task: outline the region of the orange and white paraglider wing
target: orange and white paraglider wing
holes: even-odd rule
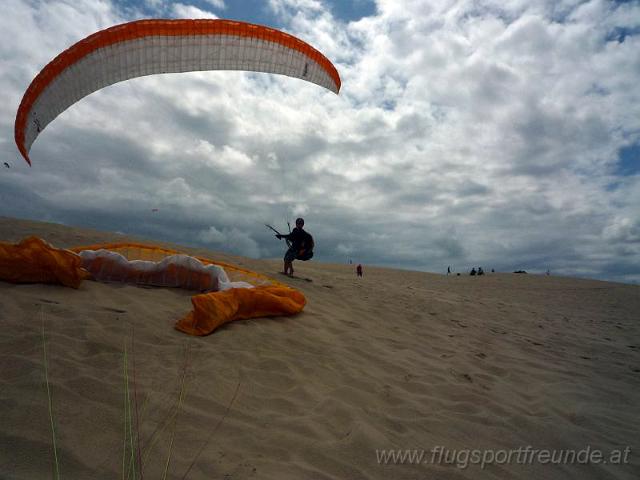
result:
[[[102,30],[82,40],[60,54],[37,75],[25,93],[17,113],[15,125],[15,141],[23,157],[30,164],[29,153],[31,146],[41,131],[63,111],[84,97],[106,86],[129,79],[152,74],[210,70],[245,70],[286,75],[311,82],[338,93],[341,85],[339,74],[333,64],[320,52],[305,42],[289,34],[263,26],[228,20],[139,20]]]

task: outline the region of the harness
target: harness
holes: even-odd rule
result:
[[[304,248],[300,249],[296,254],[296,259],[298,260],[305,261],[310,260],[313,256],[313,249],[315,245],[313,238],[308,232],[304,232],[307,236],[307,237]],[[273,231],[278,235],[283,236],[272,226],[266,223],[265,226]],[[289,238],[285,238],[286,243],[288,248],[291,249],[293,245]],[[310,243],[310,246],[306,244],[306,243]]]

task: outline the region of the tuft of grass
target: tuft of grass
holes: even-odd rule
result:
[[[152,450],[164,431],[171,425],[171,434],[168,453],[165,463],[163,475],[163,480],[167,478],[173,450],[177,420],[182,409],[186,394],[186,378],[190,363],[190,344],[185,345],[184,354],[184,362],[178,380],[180,384],[179,395],[166,417],[149,439],[149,445],[143,449],[141,445],[140,420],[147,408],[149,397],[145,395],[141,414],[139,411],[137,393],[133,330],[132,328],[131,343],[131,361],[126,337],[123,343],[122,369],[123,375],[123,428],[122,461],[122,480],[142,480],[144,467]],[[58,457],[52,395],[48,372],[49,368],[47,356],[47,350],[44,313],[41,304],[40,308],[42,328],[41,332],[45,383],[48,402],[48,410],[51,432],[54,466],[54,480],[60,480],[60,463]],[[206,445],[207,441],[202,447],[186,473],[185,477]],[[228,408],[227,413],[238,391],[239,383]],[[128,375],[131,367],[133,377]],[[133,380],[133,393],[130,389]]]
[[[140,456],[140,453],[136,447],[140,443],[137,443],[138,432],[134,427],[132,401],[131,394],[129,386],[130,382],[128,372],[128,355],[126,338],[124,342],[123,361],[124,399],[124,431],[123,446],[122,469],[122,476],[123,480],[131,478],[136,479],[137,477],[136,471],[140,474],[140,469],[136,470],[137,466],[137,460]]]
[[[51,429],[53,452],[54,456],[55,478],[56,480],[60,480],[59,463],[57,449],[55,429],[55,424],[53,414],[51,389],[48,374],[48,366],[46,346],[45,325],[44,314],[42,305],[40,305],[40,309],[42,326],[42,337],[43,357],[45,380],[48,402],[48,409]]]
[[[239,391],[242,380],[242,376],[240,376],[234,392],[231,398],[224,414],[210,433],[199,449],[194,458],[187,469],[182,477],[182,480],[185,480],[188,475],[202,453],[208,445],[214,435],[227,417],[235,401]]]
[[[165,468],[162,479],[166,480],[171,457],[174,440],[178,414],[180,413],[185,393],[185,388],[186,374],[188,366],[189,354],[189,348],[188,344],[185,348],[183,369],[182,373],[181,384],[178,401],[175,413],[173,417],[173,424],[169,446],[169,450],[166,461]]]
[[[183,403],[187,393],[187,384],[186,380],[187,374],[190,364],[190,344],[186,344],[184,351],[184,361],[176,380],[176,388],[179,383],[180,385],[179,389],[177,388],[178,395],[173,404],[168,410],[149,437],[144,443],[142,449],[142,456],[140,466],[140,471],[143,472],[153,450],[163,436],[167,429],[171,428],[171,435],[169,449],[163,474],[163,479],[167,477],[172,454],[172,449],[174,441],[177,418],[182,408]],[[144,416],[149,397],[146,396],[141,416]]]
[[[131,336],[132,348],[132,356],[133,378],[134,398],[136,419],[137,445],[137,459],[139,467],[140,477],[141,480],[143,479],[143,471],[141,451],[140,426],[140,418],[138,405],[137,388],[136,374],[135,351],[135,326],[136,325],[132,324]]]
[[[123,430],[124,434],[122,453],[123,451],[122,460],[122,480],[125,480],[125,468],[126,462],[127,442],[126,444],[127,436],[127,410],[128,406],[127,397],[127,376],[126,353],[126,340],[124,343],[123,367],[124,389],[124,402],[123,409],[124,413],[123,417],[124,421],[124,426]]]

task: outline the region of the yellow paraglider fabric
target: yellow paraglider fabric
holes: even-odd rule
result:
[[[192,297],[193,311],[175,324],[176,329],[188,334],[200,336],[211,334],[219,327],[232,321],[261,317],[293,315],[301,312],[306,304],[306,299],[302,293],[291,288],[276,286],[262,286],[250,289],[241,289],[235,288],[220,292],[214,292],[198,295]]]
[[[82,269],[82,262],[78,255],[68,250],[56,248],[39,238],[31,236],[16,244],[0,242],[0,280],[16,283],[37,283],[60,284],[77,289],[83,280],[89,276],[87,272]]]

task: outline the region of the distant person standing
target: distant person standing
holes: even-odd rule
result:
[[[447,275],[450,275],[451,274],[451,270],[450,266],[448,266],[447,271]]]
[[[363,269],[361,264],[358,264],[356,268],[356,272],[358,277],[363,277]]]

